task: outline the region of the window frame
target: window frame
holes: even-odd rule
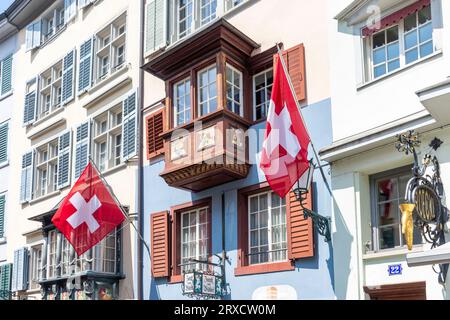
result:
[[[172,106],[173,122],[173,126],[174,128],[185,125],[186,124],[192,121],[192,85],[192,80],[190,76],[187,76],[187,77],[172,84],[172,91],[173,95]],[[180,112],[176,111],[177,107],[178,107],[175,102],[176,102],[178,97],[177,92],[177,86],[182,83],[186,90],[186,85],[188,81],[189,83],[189,89],[188,87],[189,92],[188,94],[184,93],[183,99],[186,104],[186,99],[188,98],[189,106],[189,121],[186,121],[186,117],[187,111],[186,105],[183,111],[184,117],[184,122],[180,124],[177,120],[177,117]]]
[[[371,212],[370,210],[371,232],[371,251],[376,253],[381,252],[386,252],[404,249],[406,248],[406,242],[404,242],[401,232],[401,213],[398,207],[398,224],[393,224],[394,226],[398,226],[399,240],[400,245],[389,248],[382,249],[380,244],[379,223],[379,214],[378,210],[379,204],[378,198],[377,181],[395,178],[399,180],[401,177],[411,175],[411,169],[412,165],[409,165],[373,174],[369,177],[370,183],[370,204]],[[395,203],[397,201],[401,202],[405,191],[398,189],[399,194],[399,198],[388,201],[384,201],[384,203],[391,202]],[[414,246],[421,246],[424,242],[422,236],[422,244],[413,243]],[[401,186],[397,182],[397,187]],[[389,224],[384,226],[390,226]]]
[[[40,288],[39,282],[41,279],[41,272],[43,248],[44,244],[43,242],[42,242],[31,245],[29,248],[29,280],[28,278],[29,283],[29,287],[28,291],[32,291],[41,289]],[[36,259],[37,260],[34,259],[35,255],[34,256],[35,251],[40,251],[40,258]],[[35,284],[35,286],[32,285]]]
[[[225,64],[225,73],[224,71],[225,78],[224,82],[225,88],[225,95],[224,93],[225,103],[224,108],[244,118],[244,73],[233,65],[233,64],[227,61]],[[238,102],[231,98],[232,108],[233,110],[228,109],[228,103],[229,99],[227,95],[228,87],[230,85],[234,93],[235,88],[234,81],[230,81],[227,76],[227,71],[228,67],[232,72],[233,80],[236,72],[239,76],[239,89],[240,101]],[[239,103],[239,114],[234,111],[236,103]]]
[[[197,71],[196,76],[196,91],[197,111],[198,117],[202,117],[219,110],[219,87],[218,76],[219,72],[216,62]],[[216,88],[216,96],[213,98],[210,97],[210,90],[211,82],[209,82],[209,71],[215,68],[215,79],[214,84]],[[206,72],[208,75],[208,82],[206,86],[200,87],[201,80],[200,82],[201,75]],[[203,103],[200,99],[201,95],[201,89],[208,88],[208,97]],[[213,101],[216,100],[216,110],[212,111],[211,108],[211,101]],[[204,114],[202,114],[202,105],[206,104],[207,108],[207,112]]]
[[[59,59],[49,67],[43,71],[39,73],[38,78],[36,91],[37,97],[37,104],[36,117],[35,121],[49,117],[63,107],[62,97],[63,75],[64,72],[63,67],[64,61],[63,63],[64,57]],[[50,95],[50,103],[49,108],[46,112],[42,112],[46,106],[46,97]],[[48,72],[50,74],[48,77]],[[47,81],[50,79],[50,82]]]
[[[270,67],[253,75],[252,78],[252,93],[253,101],[252,107],[253,113],[252,118],[254,122],[266,120],[270,104],[270,97],[269,99],[267,109],[265,112],[265,116],[258,119],[257,120],[256,113],[256,107],[257,109],[256,100],[256,77],[257,77],[263,74],[265,78],[264,87],[265,96],[267,97],[268,90],[267,81],[267,74],[268,72],[272,72],[272,82],[270,86],[272,91],[273,86],[274,74],[273,75],[274,68]]]

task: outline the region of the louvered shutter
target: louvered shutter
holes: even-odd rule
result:
[[[136,118],[137,110],[137,92],[134,92],[126,98],[123,102],[123,119],[122,134],[123,140],[122,157],[122,161],[125,161],[135,156],[137,152],[137,116]]]
[[[39,46],[40,45],[41,37],[41,21],[39,20],[27,26],[26,31],[26,51],[29,51]]]
[[[305,63],[305,49],[303,44],[301,44],[283,51],[283,55],[286,66],[289,74],[298,100],[301,101],[306,99],[306,81],[305,74],[306,70]],[[277,62],[278,54],[274,56],[274,75],[275,73],[275,67]]]
[[[11,296],[11,282],[12,264],[4,264],[0,266],[0,300],[10,300]]]
[[[9,129],[8,127],[8,123],[4,123],[6,124],[0,125],[0,165],[5,163],[8,162],[8,133]]]
[[[288,243],[288,255],[290,260],[305,258],[314,256],[314,239],[312,219],[304,219],[303,211],[299,202],[296,197],[294,192],[290,192],[287,196],[288,197],[287,206],[288,204],[287,217]],[[312,187],[308,194],[305,207],[312,209]]]
[[[64,9],[65,23],[67,23],[76,16],[77,10],[77,4],[76,0],[64,0]]]
[[[83,172],[89,161],[90,149],[90,121],[89,121],[82,124],[76,128],[76,132],[75,155],[75,166],[74,164],[75,172],[75,179],[78,179],[82,172]]]
[[[84,42],[80,47],[80,56],[79,69],[78,90],[78,94],[81,94],[91,86],[92,80],[93,61],[92,56],[93,51],[94,37]]]
[[[63,65],[62,88],[62,104],[65,104],[71,101],[74,97],[74,83],[75,77],[74,79],[75,71],[74,73],[75,55],[75,50],[73,50],[64,57],[63,61]]]
[[[32,197],[33,170],[34,152],[30,152],[23,155],[22,160],[21,184],[20,200],[22,204],[23,203],[30,201]]]
[[[36,117],[37,103],[37,89],[39,86],[39,78],[37,77],[36,79],[30,82],[31,83],[35,82],[35,89],[29,92],[25,95],[24,110],[24,114],[23,123],[25,126],[31,124],[35,121]]]
[[[5,220],[6,202],[6,196],[7,195],[3,194],[1,195],[0,196],[0,238],[4,238],[5,224]]]
[[[14,260],[12,273],[11,286],[11,291],[14,292],[26,290],[28,286],[28,258],[29,256],[27,248],[22,248],[15,251],[14,254]]]
[[[167,37],[167,28],[166,24],[167,16],[166,0],[150,0],[146,6],[146,23],[145,46],[145,50],[148,54],[153,52],[165,46]]]
[[[146,123],[147,135],[147,150],[149,159],[158,155],[163,152],[164,145],[164,141],[160,134],[163,133],[164,111],[159,111],[154,114],[150,115],[147,119]]]
[[[61,189],[69,185],[70,185],[70,162],[71,140],[71,131],[63,133],[59,138],[58,149],[58,166],[57,189]]]
[[[4,95],[12,90],[12,56],[9,56],[2,61],[1,66],[1,90],[0,95]]]
[[[169,262],[169,215],[167,211],[151,214],[151,251],[152,255],[151,260],[152,275],[156,278],[165,277],[169,277],[169,271],[170,267]]]

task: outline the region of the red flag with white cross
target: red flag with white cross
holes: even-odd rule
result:
[[[309,167],[308,154],[308,147],[311,141],[296,102],[292,91],[280,57],[277,60],[276,70],[268,113],[266,131],[261,157],[260,167],[265,174],[267,180],[273,191],[277,193],[280,197],[284,197],[291,189],[294,184],[306,174]]]
[[[97,244],[119,225],[125,220],[125,216],[115,201],[96,169],[89,163],[55,214],[52,219],[53,223],[67,239],[72,245],[79,256]]]

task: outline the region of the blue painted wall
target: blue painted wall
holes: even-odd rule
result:
[[[225,192],[226,236],[226,250],[230,259],[226,266],[226,279],[230,292],[229,299],[251,299],[254,290],[261,286],[276,285],[289,285],[295,288],[299,299],[334,299],[332,253],[331,243],[324,242],[323,237],[315,234],[315,257],[297,260],[295,270],[289,271],[234,277],[234,271],[237,261],[237,190],[244,187],[253,185],[266,180],[263,173],[259,170],[258,165],[253,165],[247,178],[222,185],[197,193],[193,193],[169,187],[159,175],[164,170],[164,160],[161,159],[144,168],[144,237],[150,244],[150,213],[168,210],[173,206],[194,200],[212,197],[212,253],[221,255],[222,250],[221,195]],[[331,112],[331,100],[328,99],[308,106],[301,110],[317,150],[332,143]],[[181,288],[181,284],[168,284],[166,279],[152,279],[149,255],[144,251],[144,299],[184,299]],[[314,186],[315,190],[314,208],[323,215],[331,217],[331,202],[330,197],[319,171],[317,169],[314,175]],[[263,134],[257,138],[258,154],[251,154],[253,164],[255,157],[259,157],[263,138]],[[265,123],[256,124],[253,128],[260,129],[265,129]],[[328,167],[323,167],[329,182]]]

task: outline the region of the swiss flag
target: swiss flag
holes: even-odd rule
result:
[[[310,138],[304,124],[289,84],[288,79],[283,67],[280,56],[277,62],[276,69],[268,114],[266,132],[261,157],[260,167],[263,171],[270,186],[280,197],[284,197],[290,191],[292,187],[307,171],[309,167],[308,154],[308,147],[310,143]]]
[[[53,217],[52,222],[70,242],[79,256],[94,246],[125,220],[124,214],[114,200],[111,194],[100,177],[96,169],[89,163]]]

